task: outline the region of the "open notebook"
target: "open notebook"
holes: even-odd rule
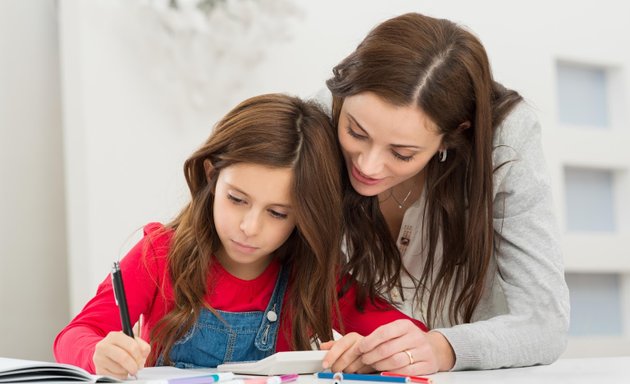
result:
[[[108,383],[120,383],[125,382],[111,377],[93,375],[81,368],[72,365],[57,363],[5,358],[0,357],[0,383],[61,382],[85,382]],[[138,379],[145,383],[166,383],[189,384],[205,383],[213,381],[211,377],[216,373],[216,369],[180,369],[173,367],[148,367],[139,372]]]
[[[115,383],[121,381],[109,377],[93,375],[86,371],[78,367],[70,365],[57,363],[26,360],[6,358],[0,358],[0,383],[38,382],[47,381],[66,381],[89,382]]]
[[[140,371],[137,378],[144,383],[167,383],[190,384],[212,381],[210,377],[218,372],[229,372],[254,375],[274,375],[295,373],[304,374],[322,371],[322,362],[327,351],[307,351],[278,352],[262,360],[250,362],[233,362],[220,365],[215,369],[181,369],[173,367],[147,367]],[[58,363],[6,358],[0,357],[0,384],[9,383],[50,382],[56,381],[73,382],[120,383],[125,382],[111,377],[94,375],[79,367],[71,365]]]

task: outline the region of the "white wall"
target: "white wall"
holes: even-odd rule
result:
[[[47,360],[52,358],[51,347],[54,336],[67,323],[69,309],[66,256],[66,240],[61,127],[61,97],[59,88],[58,41],[55,0],[32,1],[14,0],[1,0],[0,5],[0,218],[0,344],[0,356],[8,356]]]
[[[199,72],[198,56],[174,55],[163,30],[146,28],[155,21],[135,6],[139,2],[120,0],[59,0],[64,125],[63,129],[70,296],[69,316],[77,313],[110,269],[112,260],[123,255],[140,235],[136,230],[149,221],[168,221],[188,198],[181,169],[185,159],[208,135],[215,120],[243,98],[266,92],[286,92],[307,96],[323,87],[333,65],[349,53],[373,25],[392,16],[412,10],[450,19],[471,27],[488,49],[496,79],[519,91],[538,109],[544,131],[545,148],[554,183],[558,214],[564,229],[562,171],[567,155],[578,158],[584,149],[563,144],[573,135],[558,128],[555,81],[555,60],[559,58],[617,65],[625,74],[630,68],[630,29],[627,22],[630,7],[624,2],[609,0],[581,2],[532,0],[527,2],[480,0],[373,1],[353,0],[294,0],[297,15],[282,19],[291,38],[280,41],[255,40],[260,55],[252,58],[234,33],[233,60],[206,62]],[[4,198],[7,171],[18,172],[6,166],[5,153],[13,165],[24,156],[17,148],[44,147],[47,142],[61,139],[58,135],[48,141],[25,140],[23,145],[5,145],[5,134],[17,135],[14,126],[44,134],[35,129],[57,121],[58,117],[47,118],[44,112],[59,106],[52,95],[39,113],[24,112],[30,98],[55,93],[48,91],[33,91],[20,102],[0,103],[0,109],[10,104],[13,115],[2,114],[2,186],[1,213],[13,221],[42,222],[41,213],[25,216]],[[25,48],[16,35],[41,33],[52,26],[32,17],[39,12],[51,12],[52,2],[24,2],[29,14],[15,8],[23,1],[0,1],[0,33],[2,63],[6,53]],[[26,55],[8,71],[0,66],[3,99],[25,89],[6,73],[43,62]],[[573,254],[576,247],[570,249],[566,262],[569,270],[580,269]],[[55,194],[46,206],[53,211],[63,207]],[[55,67],[47,67],[51,78],[28,84],[45,86],[54,76]],[[628,162],[628,154],[613,152],[622,168]],[[0,253],[5,261],[25,240]],[[621,90],[629,91],[628,76],[621,76]],[[37,170],[29,168],[19,171],[19,175],[37,175]],[[21,298],[31,301],[38,293],[24,291]],[[50,47],[54,51],[54,30],[47,30]],[[30,226],[20,228],[21,239],[28,238]],[[628,279],[622,280],[626,298],[630,293]],[[627,97],[620,100],[624,111],[630,110]],[[43,69],[36,67],[31,75],[44,76]],[[622,135],[620,148],[630,145]],[[42,55],[45,47],[30,55]],[[196,92],[185,91],[192,83]],[[52,192],[62,193],[58,184]],[[627,115],[620,118],[628,126]],[[29,189],[13,183],[14,188]],[[45,134],[54,135],[54,127]],[[627,200],[619,206],[629,207]]]

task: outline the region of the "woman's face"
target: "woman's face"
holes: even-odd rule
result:
[[[360,194],[366,196],[375,196],[418,174],[441,148],[442,136],[435,125],[418,107],[412,106],[399,107],[386,102],[373,93],[365,92],[345,98],[339,117],[338,134],[350,179],[355,190]]]

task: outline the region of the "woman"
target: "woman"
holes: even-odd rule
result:
[[[425,334],[404,319],[381,327],[362,340],[358,335],[351,346],[349,337],[333,346],[326,363],[335,371],[389,370],[413,375],[439,371],[523,366],[552,363],[565,350],[569,316],[568,291],[564,278],[560,245],[540,140],[540,127],[535,115],[519,94],[494,82],[484,47],[474,35],[452,22],[411,13],[387,20],[373,29],[352,53],[333,69],[334,76],[326,82],[332,95],[332,115],[343,151],[349,178],[345,201],[346,247],[349,261],[345,268],[364,286],[364,294],[371,298],[387,293],[408,314],[425,322],[432,331]]]

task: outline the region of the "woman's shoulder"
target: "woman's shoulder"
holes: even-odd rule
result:
[[[523,158],[532,152],[538,152],[538,147],[541,147],[541,127],[538,116],[535,109],[528,103],[524,101],[521,101],[516,104],[499,125],[495,129],[493,140],[493,159],[495,164],[500,164]]]
[[[506,145],[516,149],[525,141],[529,138],[540,133],[540,125],[538,116],[535,110],[530,104],[525,101],[519,101],[510,111],[501,123],[497,127],[494,136],[493,142],[495,147]]]
[[[493,142],[493,163],[495,167],[493,188],[495,196],[503,184],[510,184],[512,189],[519,189],[526,190],[528,186],[531,187],[534,179],[547,179],[546,167],[542,142],[542,135],[540,122],[535,108],[525,101],[520,101],[512,109],[496,129]]]

